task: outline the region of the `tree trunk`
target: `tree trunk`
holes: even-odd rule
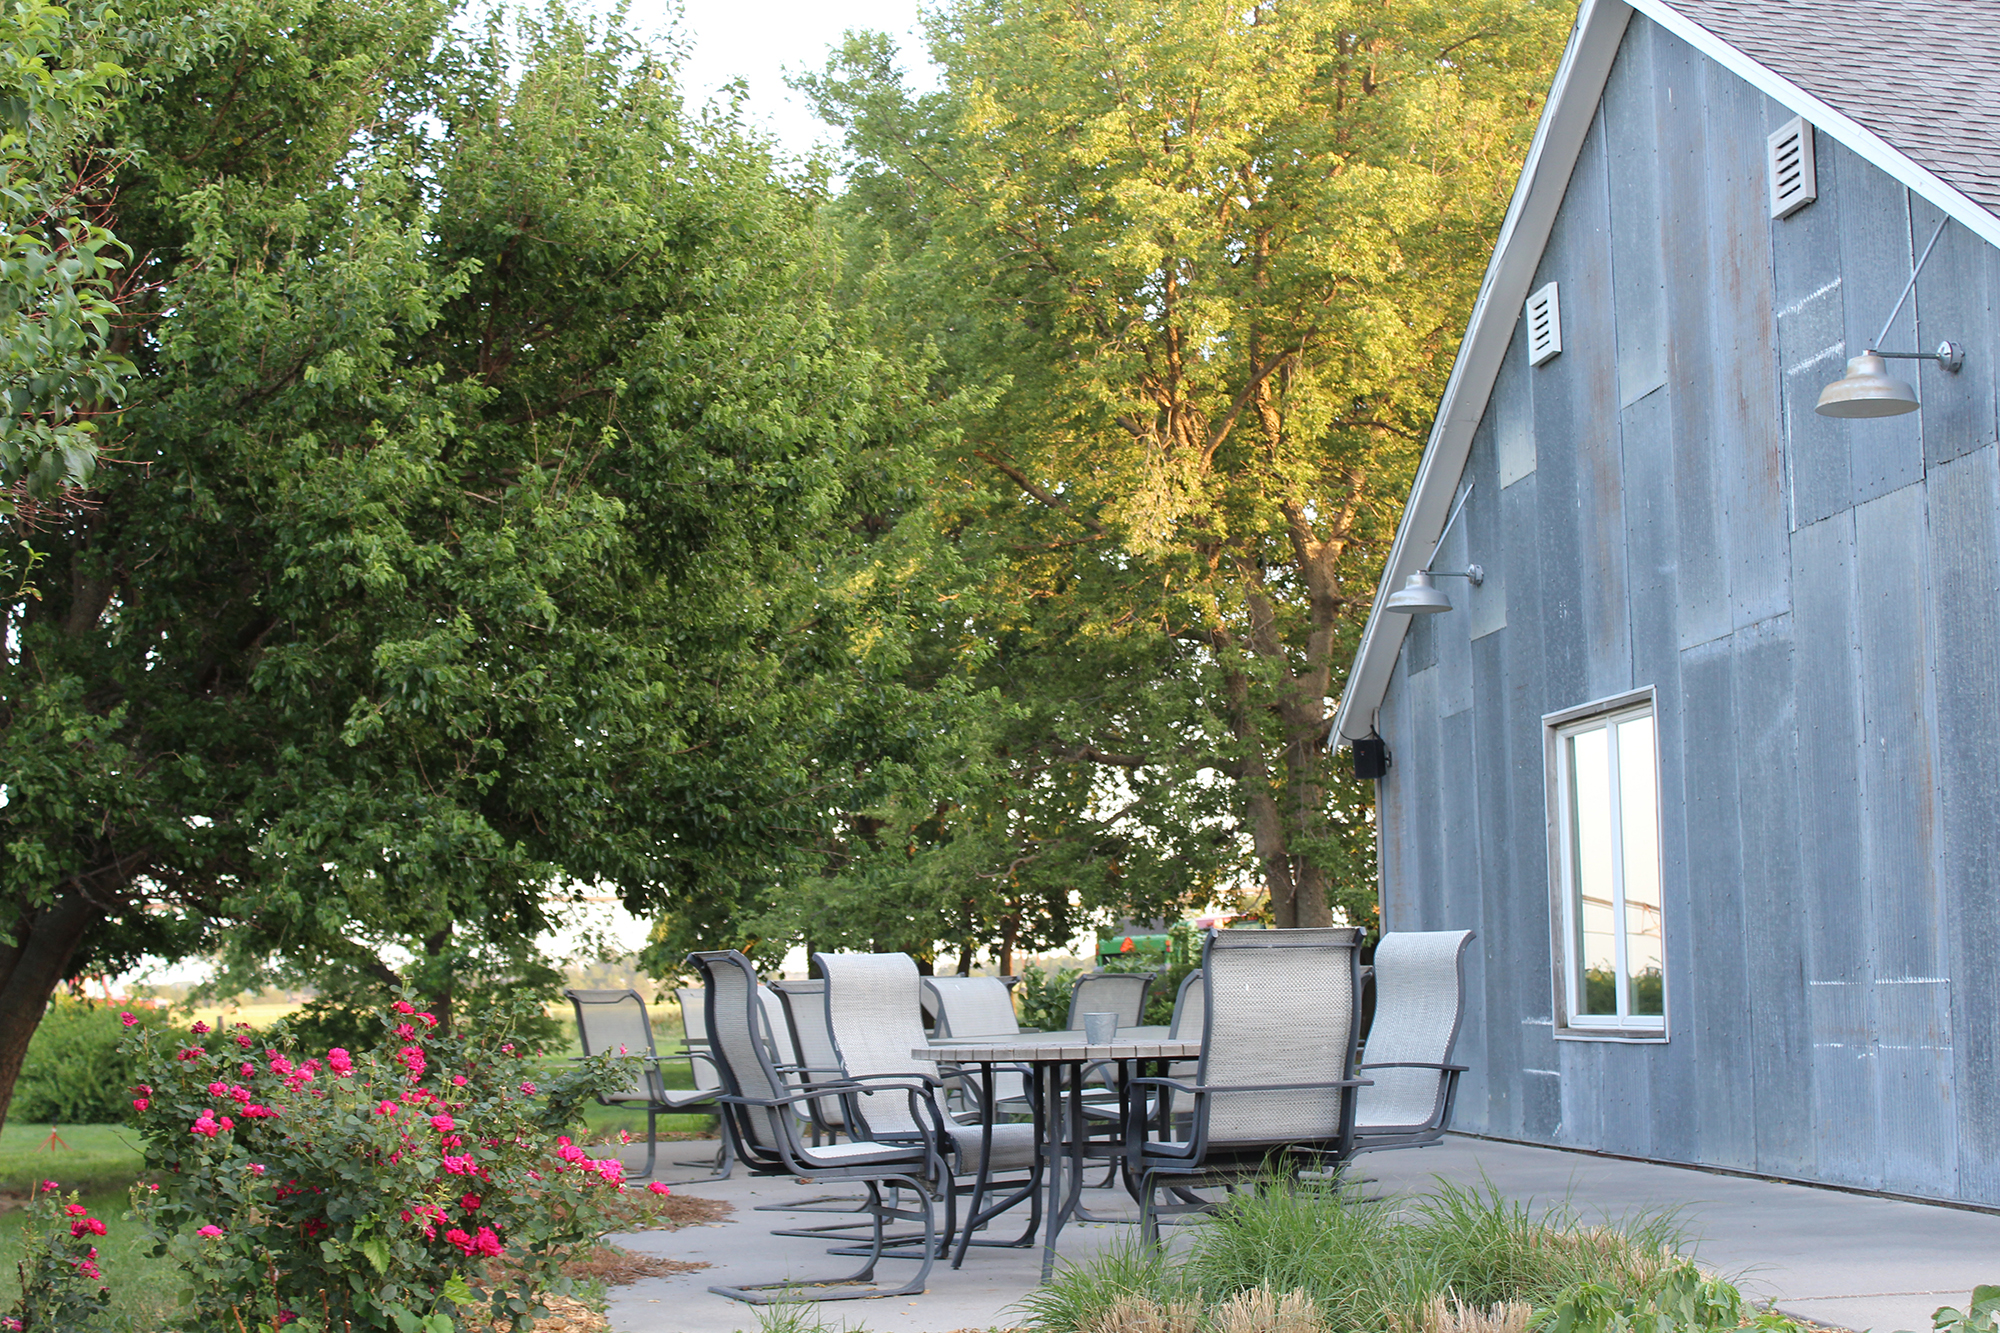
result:
[[[428,997],[430,1010],[438,1019],[438,1035],[449,1035],[451,1031],[453,1002],[455,987],[455,971],[448,956],[441,967],[432,973],[436,979],[430,988],[434,993]],[[448,925],[423,941],[427,957],[435,959],[448,952],[452,938],[452,928]]]
[[[4,1127],[7,1111],[30,1042],[82,938],[99,917],[99,911],[71,886],[54,903],[26,920],[16,943],[0,945],[0,1127]]]

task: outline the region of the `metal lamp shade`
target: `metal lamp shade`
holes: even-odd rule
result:
[[[1407,614],[1433,614],[1449,611],[1452,605],[1448,597],[1436,588],[1432,577],[1428,572],[1418,571],[1409,576],[1403,589],[1392,594],[1385,603],[1385,610]]]
[[[1884,358],[1870,351],[1848,361],[1846,375],[1822,389],[1815,409],[1819,414],[1839,418],[1872,418],[1899,415],[1916,410],[1919,405],[1914,389],[1908,384],[1889,375]]]

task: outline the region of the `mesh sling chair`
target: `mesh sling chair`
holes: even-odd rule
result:
[[[1021,1033],[1009,986],[999,977],[921,977],[922,992],[930,997],[937,1017],[936,1036],[943,1039],[988,1036],[1013,1036]],[[994,1092],[996,1103],[1006,1111],[1026,1111],[1028,1094],[1026,1077],[1016,1071],[995,1071]]]
[[[911,1050],[928,1044],[919,1019],[919,979],[914,961],[907,954],[889,954],[816,954],[813,959],[825,978],[829,1031],[846,1077],[918,1075],[943,1088],[946,1077],[970,1094],[979,1120],[969,1124],[947,1117],[940,1146],[946,1169],[947,1233],[961,1236],[953,1266],[961,1262],[969,1244],[1027,1246],[1040,1222],[1040,1157],[1033,1123],[995,1123],[998,1109],[979,1106],[982,1079],[965,1073],[941,1076],[937,1064],[912,1057]],[[868,1127],[872,1137],[897,1140],[915,1130],[902,1103],[884,1096],[864,1093],[842,1096],[848,1115]],[[1032,1209],[1028,1227],[1017,1240],[1003,1242],[971,1240],[974,1232],[1025,1199]],[[956,1225],[957,1197],[970,1194],[970,1209],[962,1229]],[[996,1184],[990,1178],[995,1172],[1026,1172],[1022,1178]],[[988,1190],[1000,1190],[1004,1197],[990,1207],[983,1206]],[[996,1075],[1019,1067],[996,1067]]]
[[[1157,1243],[1159,1217],[1213,1209],[1187,1190],[1259,1174],[1274,1158],[1288,1158],[1290,1170],[1338,1171],[1354,1149],[1355,1093],[1363,1082],[1354,1077],[1358,931],[1344,928],[1212,932],[1205,946],[1203,964],[1205,999],[1202,1050],[1193,1082],[1169,1078],[1135,1078],[1133,1087],[1157,1092],[1162,1137],[1145,1141],[1136,1097],[1131,1136],[1144,1239]],[[1156,1207],[1154,1196],[1164,1187],[1182,1202]]]
[[[826,982],[820,979],[772,982],[769,987],[780,996],[789,1030],[799,1058],[801,1086],[810,1088],[818,1082],[838,1079],[841,1073],[839,1058],[833,1046],[826,1018]],[[821,1136],[832,1142],[846,1129],[844,1109],[839,1096],[829,1095],[806,1102],[816,1140]]]
[[[574,1004],[582,1053],[630,1052],[633,1078],[626,1089],[599,1096],[600,1103],[609,1106],[643,1106],[647,1113],[647,1159],[640,1179],[654,1174],[657,1150],[657,1115],[664,1113],[686,1113],[715,1110],[715,1099],[722,1086],[706,1053],[660,1057],[655,1047],[645,1000],[636,990],[565,989],[564,994]],[[663,1058],[668,1061],[687,1059],[697,1087],[691,1090],[666,1089],[660,1066]],[[713,1166],[716,1180],[730,1175],[732,1155],[726,1131]],[[680,1165],[710,1165],[696,1160]]]
[[[707,981],[707,1022],[726,1091],[717,1097],[747,1169],[754,1173],[864,1183],[871,1241],[858,1249],[865,1262],[853,1273],[821,1279],[789,1278],[770,1282],[709,1288],[715,1293],[754,1304],[890,1297],[921,1293],[932,1265],[938,1233],[931,1195],[946,1170],[939,1154],[942,1120],[926,1080],[904,1076],[822,1083],[816,1091],[794,1089],[774,1063],[757,978],[747,958],[735,950],[689,955]],[[841,1094],[865,1088],[884,1105],[899,1105],[910,1131],[894,1143],[856,1138],[841,1144],[807,1144],[797,1110],[817,1094]],[[883,1289],[868,1285],[890,1239],[885,1226],[894,1219],[922,1222],[922,1263],[915,1276],[898,1288]],[[895,1186],[895,1202],[884,1200],[883,1185]]]
[[[1449,1063],[1465,1010],[1463,962],[1473,931],[1395,932],[1382,937],[1374,953],[1376,1008],[1357,1072],[1373,1082],[1359,1090],[1356,1101],[1356,1152],[1427,1146],[1440,1141],[1451,1119],[1460,1074],[1466,1067]]]
[[[1141,1024],[1148,989],[1156,974],[1149,972],[1118,972],[1094,971],[1080,976],[1074,986],[1066,1023],[1069,1030],[1081,1030],[1085,1013],[1115,1013],[1120,1029]]]

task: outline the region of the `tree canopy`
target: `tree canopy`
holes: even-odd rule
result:
[[[1373,902],[1370,792],[1332,772],[1325,731],[1354,640],[1570,18],[1570,7],[1527,0],[1219,3],[1214,0],[957,0],[932,14],[928,40],[944,86],[920,97],[905,89],[886,38],[858,34],[806,88],[847,135],[852,186],[834,205],[850,242],[854,289],[895,312],[907,346],[936,349],[938,389],[984,403],[946,450],[948,533],[989,574],[969,630],[990,647],[975,678],[1017,703],[1021,723],[995,736],[985,800],[941,817],[943,838],[967,844],[952,874],[1027,885],[1032,866],[1159,851],[1125,886],[1127,899],[1158,905],[1248,872],[1280,926],[1327,923],[1336,909],[1365,921]]]
[[[432,0],[281,0],[220,24],[199,59],[146,75],[108,135],[122,163],[98,208],[134,256],[142,283],[119,317],[135,367],[113,466],[41,537],[47,558],[11,605],[0,693],[0,929],[0,1102],[52,986],[78,971],[116,970],[139,955],[222,949],[237,979],[310,977],[321,987],[414,979],[448,1006],[457,988],[517,972],[563,886],[607,886],[644,915],[737,899],[811,856],[838,813],[941,766],[967,682],[915,690],[905,680],[912,619],[937,568],[922,479],[942,410],[900,366],[849,334],[829,295],[834,266],[814,222],[823,195],[729,117],[684,114],[668,60],[618,27],[551,10],[466,30]]]

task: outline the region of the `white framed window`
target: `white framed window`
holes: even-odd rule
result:
[[[1667,975],[1662,917],[1662,885],[1657,738],[1653,695],[1649,690],[1550,715],[1544,719],[1548,764],[1548,802],[1556,990],[1555,1033],[1566,1037],[1661,1041],[1667,1034]]]

